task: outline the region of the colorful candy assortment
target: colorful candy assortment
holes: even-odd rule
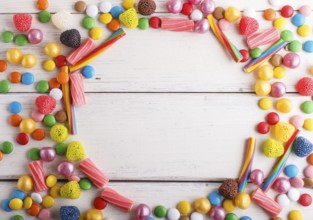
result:
[[[147,29],[152,28],[172,31],[206,33],[210,29],[235,62],[248,62],[244,67],[245,72],[257,72],[258,79],[255,85],[255,91],[258,96],[269,96],[280,99],[276,102],[276,110],[281,113],[289,113],[292,108],[291,100],[283,97],[286,93],[286,85],[282,82],[269,83],[273,78],[282,79],[286,74],[286,68],[295,69],[301,64],[301,57],[296,53],[302,50],[308,53],[313,53],[313,40],[302,42],[294,39],[291,31],[285,30],[288,20],[297,28],[297,34],[301,37],[311,36],[311,27],[305,22],[312,10],[307,6],[302,6],[297,13],[289,4],[282,7],[280,13],[282,17],[278,17],[277,12],[270,8],[264,11],[264,19],[273,22],[273,27],[262,31],[258,21],[252,16],[256,13],[252,10],[247,10],[242,14],[236,7],[218,8],[213,0],[168,0],[166,6],[169,12],[175,14],[181,13],[185,18],[163,17],[152,16],[157,9],[154,0],[124,0],[122,6],[114,6],[108,1],[104,1],[97,5],[87,5],[85,1],[77,1],[74,5],[75,11],[87,14],[82,21],[82,26],[89,31],[89,37],[82,41],[80,32],[73,28],[73,17],[68,11],[60,11],[52,15],[47,10],[50,3],[46,0],[37,0],[37,7],[40,11],[38,18],[41,23],[51,23],[61,31],[60,42],[70,48],[74,48],[68,56],[62,55],[62,45],[54,42],[47,43],[43,49],[48,58],[43,64],[43,69],[49,73],[59,67],[59,74],[48,81],[42,80],[36,83],[37,92],[44,94],[38,96],[34,103],[36,107],[29,118],[23,118],[19,115],[23,109],[22,104],[17,101],[11,102],[8,107],[10,114],[9,123],[20,130],[15,139],[19,145],[27,145],[30,137],[39,142],[46,138],[45,130],[37,126],[41,122],[50,129],[50,138],[57,143],[55,147],[32,148],[28,152],[28,158],[32,161],[28,165],[30,175],[22,175],[17,182],[17,190],[13,192],[11,197],[3,200],[1,206],[3,210],[9,212],[24,208],[30,216],[35,216],[43,220],[51,220],[51,210],[59,196],[69,199],[79,199],[82,190],[89,190],[94,185],[103,191],[93,200],[94,207],[82,214],[76,206],[62,206],[59,213],[61,220],[79,219],[94,220],[103,219],[102,211],[109,203],[129,213],[135,202],[106,185],[110,180],[86,155],[83,145],[78,141],[66,142],[69,134],[76,134],[75,107],[86,104],[84,93],[84,80],[94,76],[94,68],[88,64],[127,34],[121,27]],[[312,204],[312,195],[305,193],[300,195],[298,188],[304,187],[313,188],[313,145],[309,139],[298,135],[302,127],[309,131],[313,131],[313,118],[304,119],[298,115],[291,117],[289,123],[280,121],[279,114],[271,111],[266,117],[264,122],[257,123],[257,131],[262,134],[269,134],[271,130],[274,137],[266,139],[262,145],[263,151],[266,157],[278,158],[267,178],[261,169],[253,169],[253,161],[256,150],[256,138],[249,138],[242,167],[238,180],[230,179],[225,180],[218,189],[205,197],[199,198],[192,204],[187,201],[180,201],[175,208],[167,208],[159,204],[152,211],[147,204],[140,204],[135,207],[135,220],[151,220],[155,217],[173,220],[202,220],[204,214],[215,220],[235,220],[239,218],[233,212],[236,207],[245,210],[254,202],[265,210],[273,219],[277,219],[283,208],[296,201],[304,207]],[[4,31],[1,36],[4,43],[14,42],[18,46],[24,46],[28,43],[37,44],[43,41],[44,37],[41,30],[32,27],[32,14],[15,14],[12,19],[16,30],[20,33],[15,36],[12,31]],[[5,55],[8,62],[0,59],[0,72],[5,72],[8,65],[21,65],[25,68],[33,68],[38,62],[33,54],[24,54],[19,48],[10,48]],[[32,72],[11,72],[8,80],[0,80],[0,93],[10,92],[11,83],[33,84],[35,80]],[[232,23],[238,23],[238,34],[243,35],[247,45],[245,49],[239,49],[224,35]],[[59,186],[57,176],[44,173],[44,164],[54,161],[57,156],[65,156],[67,160],[59,163],[57,167],[58,173],[69,181]],[[306,157],[309,164],[304,171],[304,179],[298,178],[299,170],[296,165],[290,164],[286,166],[288,158],[292,152],[299,157]],[[303,96],[313,96],[313,81],[312,77],[303,77],[296,84],[297,92]],[[96,48],[95,40],[102,39],[102,28],[94,26],[96,16],[113,34]],[[0,159],[13,152],[15,146],[7,141],[1,144]],[[271,97],[262,97],[258,104],[262,110],[270,110],[273,105]],[[306,101],[301,106],[302,113],[309,114],[313,112],[313,101]],[[292,210],[287,217],[291,220],[299,220],[303,218],[300,211]],[[249,180],[258,187],[250,195],[244,191]],[[271,187],[279,194],[274,201],[266,193]],[[57,102],[63,100],[64,110],[56,111]],[[81,178],[76,175],[77,168],[89,178]],[[286,48],[289,52],[283,56],[278,53]],[[38,192],[49,191],[48,195],[43,197]],[[280,5],[280,1],[269,1],[274,5]],[[250,220],[249,216],[242,216],[240,220]],[[11,219],[25,219],[21,216],[16,215]],[[79,161],[79,165],[76,169],[73,161]],[[279,176],[283,171],[288,178]],[[263,51],[259,46],[269,46]],[[152,17],[140,17],[140,15]]]

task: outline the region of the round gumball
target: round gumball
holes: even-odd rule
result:
[[[44,48],[44,52],[50,57],[54,58],[58,56],[61,52],[61,46],[58,44],[53,42],[49,42],[51,43],[46,44]]]
[[[7,51],[6,56],[7,60],[12,64],[19,64],[21,63],[23,58],[23,54],[20,49],[16,48],[12,48]]]
[[[272,97],[278,98],[284,96],[286,93],[286,89],[287,89],[285,84],[282,82],[276,82],[271,85],[271,91],[270,93]]]
[[[25,145],[29,142],[29,138],[27,134],[23,133],[18,133],[20,134],[17,134],[16,138],[16,142],[21,145]]]
[[[294,53],[290,53],[292,52],[288,53],[284,56],[283,60],[283,64],[287,67],[291,68],[292,69],[296,68],[300,65],[301,59],[300,61],[300,56],[298,54]]]
[[[139,204],[136,208],[136,218],[139,219],[145,219],[149,217],[151,213],[151,211],[149,206],[145,204]]]
[[[224,220],[224,219],[226,215],[226,213],[224,209],[220,206],[215,206],[213,207],[212,207],[209,213],[210,218],[214,220]]]
[[[35,56],[32,54],[27,54],[23,56],[21,63],[24,68],[32,68],[37,64],[37,60]]]
[[[203,0],[200,5],[200,9],[203,13],[205,17],[206,16],[213,13],[215,9],[215,4],[214,0]]]
[[[251,202],[250,195],[246,193],[242,192],[240,192],[236,195],[235,199],[235,203],[238,208],[242,209],[246,209],[250,206]]]
[[[266,122],[271,125],[274,125],[278,123],[280,119],[278,114],[275,112],[271,112],[267,114],[265,118]]]
[[[195,32],[200,33],[205,33],[209,31],[210,27],[208,22],[207,19],[202,19],[200,20],[195,22],[195,29],[194,27]]]
[[[288,179],[283,177],[278,177],[280,178],[277,178],[273,184],[273,189],[279,193],[284,193],[288,192],[291,186],[289,181]]]
[[[312,203],[312,198],[310,194],[305,193],[301,195],[298,201],[301,205],[306,207],[311,205]]]
[[[50,162],[54,160],[56,156],[56,152],[55,152],[54,148],[50,147],[43,147],[40,151],[40,157],[43,161]]]
[[[257,131],[261,134],[267,134],[270,130],[270,125],[266,122],[261,122],[257,124]]]
[[[281,15],[286,18],[290,18],[293,14],[294,12],[294,8],[293,10],[292,6],[288,5],[286,5],[282,7],[281,10]]]
[[[36,44],[40,43],[43,39],[43,34],[41,30],[37,29],[31,29],[28,33],[27,35],[28,39],[29,42],[35,44]]]
[[[168,0],[167,3],[167,8],[170,13],[172,13],[176,14],[181,12],[183,7],[183,4],[181,0]]]
[[[262,184],[264,180],[264,175],[263,171],[259,170],[260,169],[256,169],[251,172],[249,177],[251,182],[256,185],[258,186]]]
[[[65,161],[64,161],[60,163],[57,168],[60,175],[61,175],[67,178],[71,177],[74,173],[75,169],[74,165],[72,163]]]
[[[36,123],[33,119],[29,118],[25,118],[27,119],[23,119],[20,123],[19,127],[21,132],[28,134],[31,134],[36,128]]]

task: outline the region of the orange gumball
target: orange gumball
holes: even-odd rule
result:
[[[29,209],[28,208],[27,213],[31,216],[38,216],[40,212],[41,208],[40,208],[39,204],[35,203],[33,203]]]
[[[16,127],[18,127],[23,119],[22,118],[21,116],[17,114],[14,114],[10,116],[9,121],[10,125]]]
[[[116,19],[112,19],[110,23],[108,25],[109,30],[113,31],[114,32],[118,30],[121,26],[120,22],[118,22],[120,21]]]
[[[276,11],[274,9],[268,8],[270,9],[266,9],[263,14],[264,19],[268,20],[269,21],[273,21],[276,17]]]
[[[66,72],[62,72],[64,71],[60,72],[57,76],[57,81],[61,84],[66,84],[69,80],[69,74]]]
[[[9,76],[9,81],[12,83],[20,83],[21,81],[21,73],[19,72],[11,72]]]
[[[311,154],[307,157],[307,162],[311,165],[313,165],[313,153]]]
[[[3,154],[1,150],[0,151],[0,162],[3,158]]]
[[[46,10],[48,8],[49,4],[48,0],[37,0],[37,8],[40,10]]]
[[[51,78],[49,81],[49,86],[51,89],[56,88],[60,88],[60,84],[57,79],[58,78]]]
[[[31,135],[34,140],[40,141],[44,139],[46,135],[44,129],[40,128],[38,128],[34,130]]]

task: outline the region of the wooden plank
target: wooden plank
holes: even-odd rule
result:
[[[199,180],[203,181],[237,177],[239,173],[245,145],[245,140],[250,136],[257,137],[258,152],[255,159],[255,168],[260,168],[267,172],[272,166],[275,160],[265,158],[261,153],[261,143],[269,135],[259,135],[254,131],[255,125],[265,117],[266,113],[258,109],[257,104],[258,97],[250,94],[87,94],[88,105],[77,109],[77,115],[78,135],[70,138],[72,140],[80,140],[85,147],[87,155],[112,179],[119,180]],[[43,142],[32,141],[26,146],[16,146],[15,150],[11,155],[5,156],[1,164],[0,179],[11,179],[28,172],[26,154],[31,147],[54,146],[53,141],[47,140]],[[6,109],[9,102],[15,100],[22,102],[24,109],[22,113],[23,117],[29,117],[31,111],[34,107],[32,103],[37,95],[33,94],[10,94],[0,101],[1,109]],[[300,113],[298,107],[307,97],[292,96],[294,107],[292,113],[281,116],[283,121],[287,121],[292,115]],[[6,126],[1,132],[2,140],[13,141],[18,129]],[[45,165],[48,173],[55,173],[57,164],[62,159]],[[306,164],[306,160],[292,157],[291,161],[303,168]],[[5,122],[9,115],[8,111],[0,116],[0,121]],[[302,133],[310,138],[309,133]]]
[[[219,185],[218,183],[154,183],[123,182],[119,183],[109,183],[109,185],[117,190],[124,195],[132,199],[135,204],[145,203],[152,208],[157,205],[161,204],[168,208],[175,207],[178,202],[182,200],[186,200],[192,203],[197,198],[206,196],[211,192],[217,189]],[[74,200],[56,199],[56,206],[52,208],[52,220],[60,219],[58,212],[59,207],[67,205],[75,205],[83,212],[87,211],[91,206],[93,199],[102,191],[93,189],[87,192],[82,192],[80,200]],[[235,209],[235,213],[240,217],[247,215],[256,220],[268,219],[267,214],[255,204],[253,204],[246,210]],[[130,219],[130,216],[134,216],[134,209],[131,214],[125,213],[110,205],[103,211],[106,218],[119,219],[119,220]],[[303,219],[309,219],[313,212],[309,207],[305,208],[294,202],[292,202],[288,207],[284,208],[280,216],[284,219],[287,219],[287,213],[292,210],[297,209],[303,213]],[[0,182],[0,197],[1,199],[9,197],[11,192],[15,189],[15,182]],[[1,210],[0,212],[2,219],[8,219],[15,214],[20,214],[30,220],[35,219],[28,216],[23,210],[10,213],[7,213]],[[307,189],[303,189],[301,192],[311,193],[311,191]],[[249,192],[255,187],[250,185],[247,190]],[[270,195],[273,199],[273,194],[271,191]],[[204,217],[204,219],[209,219],[208,217]]]
[[[13,2],[12,1],[6,2],[0,2],[0,7],[1,13],[36,13],[39,11],[36,7],[35,1],[33,2],[27,2],[22,0],[18,0]],[[276,9],[280,9],[284,4],[278,7],[274,7],[269,4],[268,1],[257,1],[243,0],[239,0],[234,3],[227,0],[220,0],[216,1],[216,5],[224,7],[234,6],[241,10],[243,10],[249,7],[253,8],[257,10],[263,10],[267,8],[272,7]],[[72,11],[70,12],[75,12],[73,5],[76,1],[66,1],[64,2],[60,0],[54,0],[56,1],[50,2],[49,11],[56,12],[62,9]],[[292,6],[296,9],[305,4],[313,6],[312,1],[308,0],[303,0],[299,1],[295,0],[291,0],[287,3]],[[157,7],[157,12],[168,12],[165,6],[167,1],[165,0],[155,0]],[[88,0],[87,3],[90,4],[97,4],[102,1],[96,0]],[[121,5],[122,0],[114,0],[116,1],[111,1],[113,5]],[[16,7],[17,4],[20,7]]]
[[[252,74],[247,74],[242,71],[243,64],[238,64],[234,63],[215,38],[212,33],[207,34],[185,33],[175,33],[167,31],[149,29],[151,30],[143,31],[126,29],[127,35],[106,52],[90,64],[96,68],[96,78],[86,80],[86,91],[91,92],[201,92],[252,92],[255,79]],[[57,70],[51,73],[45,72],[41,66],[42,62],[48,58],[43,51],[43,46],[48,42],[59,42],[60,31],[55,29],[50,25],[44,25],[35,20],[34,27],[39,28],[44,32],[44,42],[38,45],[29,45],[20,49],[25,53],[34,53],[38,59],[37,67],[30,70],[9,64],[8,70],[4,74],[6,78],[11,71],[19,71],[24,72],[29,71],[33,72],[37,80],[48,80],[52,77],[56,76]],[[295,92],[295,84],[300,77],[299,73],[304,74],[308,72],[308,69],[311,65],[311,56],[308,54],[300,53],[302,61],[301,67],[293,70],[287,70],[287,77],[283,80],[287,86],[287,91],[291,92]],[[231,30],[225,32],[239,48],[244,48],[244,42],[241,36],[239,36],[234,24]],[[6,15],[0,15],[0,26],[8,30],[12,30],[12,23],[10,16]],[[31,92],[35,91],[35,86],[19,86],[13,85],[11,91],[16,92]],[[3,48],[0,52],[0,57],[4,58],[7,50],[8,49],[16,46],[13,44],[0,44]],[[81,28],[79,22],[74,27],[80,29],[83,38],[87,37],[87,31]],[[261,27],[264,28],[270,27],[270,23],[262,21]],[[79,21],[82,19],[83,15],[72,15]],[[63,54],[68,54],[70,49],[63,47],[64,51]],[[105,30],[105,36],[111,34]],[[295,28],[290,25],[290,29],[295,30]],[[99,27],[104,27],[100,23]],[[258,17],[262,16],[258,13]]]

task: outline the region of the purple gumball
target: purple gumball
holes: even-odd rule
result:
[[[33,44],[37,44],[41,42],[43,39],[43,34],[41,30],[37,29],[31,29],[28,33],[27,38],[28,36],[28,41]]]
[[[294,53],[288,53],[284,56],[283,60],[283,64],[287,67],[292,69],[296,68],[300,65],[301,59],[300,61],[300,56],[298,54]]]
[[[136,208],[136,219],[139,220],[145,220],[151,215],[151,211],[149,206],[145,204],[139,204]]]
[[[206,16],[213,13],[215,9],[215,4],[214,0],[203,0],[201,4],[200,5],[200,9],[203,13],[205,17]]]
[[[167,8],[170,13],[174,13],[175,14],[180,13],[183,7],[183,2],[180,0],[168,0],[167,4]]]
[[[188,2],[194,5],[198,5],[203,1],[201,0],[188,0]]]
[[[209,213],[210,218],[214,220],[224,220],[225,216],[226,216],[226,212],[225,211],[222,207],[218,206],[213,206],[215,207],[212,207]]]
[[[55,159],[56,155],[55,149],[51,147],[43,147],[40,151],[40,157],[43,161],[48,162],[53,161]]]
[[[57,168],[60,175],[64,176],[64,177],[68,178],[72,176],[73,176],[75,169],[74,165],[71,163],[67,161],[64,161],[60,163]]]
[[[205,33],[209,31],[210,27],[207,19],[202,19],[200,20],[195,22],[195,32],[200,33]]]
[[[282,82],[276,82],[271,85],[271,91],[270,93],[272,97],[278,98],[284,96],[286,93],[286,89],[287,89],[285,84]]]

